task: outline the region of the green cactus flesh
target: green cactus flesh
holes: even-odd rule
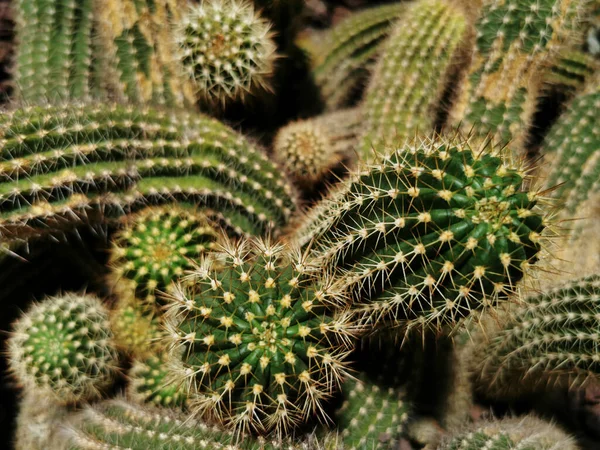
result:
[[[596,275],[571,281],[548,292],[526,299],[524,305],[515,311],[511,318],[492,338],[491,342],[486,344],[485,356],[481,365],[481,378],[490,396],[506,395],[512,392],[516,394],[520,391],[516,386],[521,386],[526,389],[544,388],[548,385],[555,386],[559,383],[572,386],[585,382],[588,378],[597,379],[600,372],[600,361],[597,335],[599,330],[597,317],[600,313],[600,277]]]
[[[131,223],[113,239],[113,249],[111,255],[111,266],[118,283],[130,284],[136,297],[154,303],[156,292],[167,291],[173,281],[193,267],[192,260],[209,250],[215,245],[218,235],[216,230],[203,216],[184,209],[163,207],[146,209],[129,219]]]
[[[370,323],[383,319],[401,322],[405,320],[437,324],[454,323],[474,310],[490,306],[510,293],[540,249],[540,236],[544,227],[544,212],[537,205],[537,193],[525,191],[527,180],[522,170],[491,148],[474,149],[459,139],[438,138],[405,145],[389,152],[376,163],[363,166],[328,199],[324,201],[298,230],[299,236],[308,235],[313,239],[299,238],[313,252],[320,263],[339,272],[337,283],[352,294],[353,311]]]
[[[570,93],[575,92],[581,89],[596,71],[600,65],[597,59],[587,53],[577,50],[567,49],[560,52],[554,64],[546,71],[544,80],[547,85],[557,88],[566,93]]]
[[[334,292],[329,290],[329,282],[310,277],[317,269],[296,252],[279,244],[272,245],[261,241],[244,241],[225,246],[223,253],[204,260],[189,287],[176,290],[166,317],[166,325],[171,351],[172,380],[180,385],[189,386],[191,411],[212,416],[241,430],[252,429],[262,433],[273,431],[281,434],[314,415],[323,416],[322,403],[338,388],[345,371],[346,348],[353,331],[347,317],[330,314],[324,309],[327,303],[340,301]]]
[[[188,394],[185,390],[183,385],[168,382],[168,365],[166,364],[167,358],[165,354],[159,353],[143,358],[136,358],[133,363],[129,376],[130,383],[129,390],[130,397],[141,401],[163,406],[181,406],[186,404],[188,398]]]
[[[114,336],[115,343],[119,348],[132,355],[138,356],[152,354],[153,350],[157,347],[156,342],[160,337],[160,324],[157,309],[143,301],[134,297],[131,292],[124,292],[119,295],[116,307],[110,311],[110,318],[111,326]]]
[[[116,373],[117,365],[117,355],[109,326],[108,313],[97,298],[66,293],[64,296],[50,298],[39,304],[33,305],[25,315],[16,322],[9,344],[9,357],[11,369],[19,381],[27,388],[51,395],[59,401],[65,403],[95,398],[111,383]]]
[[[59,232],[83,224],[105,223],[151,205],[175,203],[196,207],[210,215],[217,209],[235,231],[251,234],[263,234],[285,224],[295,208],[295,200],[291,187],[267,157],[231,129],[210,118],[133,106],[101,105],[35,107],[15,110],[0,116],[0,234],[4,242]]]

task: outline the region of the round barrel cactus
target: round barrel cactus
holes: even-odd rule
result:
[[[343,312],[334,314],[328,311],[328,304],[337,304],[340,300],[328,281],[315,275],[316,269],[300,253],[280,244],[270,244],[260,240],[247,240],[236,244],[227,243],[220,254],[207,257],[201,262],[194,279],[190,278],[173,293],[171,303],[165,317],[167,333],[171,340],[169,360],[171,381],[190,391],[190,409],[196,413],[211,416],[242,431],[253,430],[261,433],[276,432],[281,435],[310,417],[325,415],[322,403],[337,389],[346,373],[345,359],[355,329]]]

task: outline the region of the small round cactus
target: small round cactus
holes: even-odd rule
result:
[[[301,186],[310,186],[320,181],[327,173],[340,159],[336,153],[326,130],[314,121],[298,121],[289,124],[280,130],[275,139],[273,146],[274,156]]]
[[[80,401],[98,397],[102,390],[111,384],[117,369],[117,352],[113,345],[113,338],[109,324],[108,312],[97,298],[87,295],[83,296],[69,293],[64,295],[50,298],[41,303],[33,305],[14,326],[14,331],[9,341],[9,357],[11,369],[25,388],[51,394],[61,403]]]
[[[276,47],[271,37],[270,25],[256,13],[252,4],[244,0],[215,0],[203,2],[190,8],[179,24],[176,36],[180,50],[182,62],[195,84],[199,97],[223,103],[232,99],[244,99],[245,95],[258,88],[268,88],[268,77],[272,74]]]
[[[190,258],[195,258],[212,248],[217,239],[217,233],[203,216],[180,208],[149,208],[134,216],[128,226],[115,237],[111,258],[111,264],[118,289],[135,292],[135,296],[152,304],[157,291],[166,291],[175,278],[183,275],[185,270],[193,268]]]
[[[346,373],[346,359],[355,329],[344,312],[330,313],[326,307],[344,302],[331,287],[331,282],[317,275],[318,269],[307,262],[299,252],[282,244],[270,244],[260,240],[247,240],[237,243],[225,243],[222,252],[202,260],[195,276],[174,292],[171,304],[165,316],[167,335],[170,339],[170,370],[173,381],[185,386],[190,392],[190,408],[195,413],[209,415],[242,431],[254,430],[260,433],[276,432],[280,435],[312,416],[325,417],[322,404],[339,386]],[[217,270],[212,266],[218,261]]]
[[[118,302],[116,306],[110,313],[111,328],[113,332],[116,345],[121,349],[130,354],[138,356],[146,356],[152,353],[157,345],[161,334],[158,316],[152,307],[139,300],[132,297],[122,297]]]

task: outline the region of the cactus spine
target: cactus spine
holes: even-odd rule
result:
[[[360,145],[362,155],[366,158],[372,156],[373,150],[389,139],[399,142],[414,138],[417,132],[429,133],[434,130],[436,117],[435,109],[439,104],[449,78],[461,50],[461,43],[466,40],[468,30],[466,18],[460,9],[445,0],[421,0],[408,7],[402,17],[395,23],[389,36],[382,46],[380,59],[375,67],[365,95],[363,106],[365,123]]]
[[[458,100],[451,111],[451,121],[453,125],[463,124],[464,129],[483,139],[491,133],[503,144],[510,142],[515,151],[520,152],[527,139],[526,133],[536,107],[536,98],[542,85],[541,66],[552,58],[561,44],[572,31],[585,2],[569,0],[542,0],[533,2],[529,0],[494,0],[485,3],[476,23],[476,40],[470,68],[461,88]]]
[[[251,240],[226,245],[221,253],[203,261],[188,288],[175,293],[165,319],[172,356],[170,363],[173,381],[191,390],[190,409],[197,413],[214,417],[242,431],[255,430],[261,433],[275,431],[281,435],[313,415],[324,417],[322,403],[337,389],[346,372],[347,345],[353,334],[353,328],[344,315],[338,316],[327,312],[326,304],[340,301],[336,292],[329,290],[330,281],[314,278],[316,268],[297,252],[282,245]]]
[[[46,299],[43,303],[33,305],[25,315],[15,324],[13,333],[9,341],[9,360],[11,369],[20,383],[27,389],[51,396],[61,403],[66,403],[96,398],[112,381],[117,369],[117,356],[109,326],[108,312],[96,297],[66,294],[63,296]]]
[[[397,20],[407,8],[404,4],[391,4],[366,9],[352,14],[337,25],[326,35],[323,47],[318,49],[313,56],[313,74],[316,82],[320,89],[328,110],[335,110],[344,106],[351,94],[363,81],[380,50],[382,42],[388,34],[393,22]]]
[[[383,320],[410,326],[426,323],[437,325],[452,324],[474,310],[490,306],[510,293],[540,249],[540,237],[545,225],[544,213],[537,205],[539,197],[534,191],[528,191],[528,182],[521,168],[490,147],[477,149],[455,137],[414,142],[389,152],[376,163],[363,166],[314,213],[314,218],[298,229],[298,236],[313,236],[309,245],[320,264],[338,271],[337,283],[352,294],[352,310],[370,324]]]
[[[177,203],[195,206],[212,217],[215,209],[228,221],[232,229],[240,233],[263,234],[285,224],[295,208],[296,201],[291,187],[264,154],[223,124],[203,116],[164,112],[148,108],[112,105],[39,107],[20,109],[4,114],[0,120],[0,232],[4,242],[58,232],[86,223],[104,223],[154,204]]]
[[[512,313],[509,319],[492,338],[490,343],[484,343],[486,348],[480,371],[480,387],[486,390],[486,394],[493,397],[519,394],[523,390],[542,388],[551,383],[555,385],[562,382],[569,387],[583,383],[589,378],[598,378],[600,367],[598,352],[598,338],[599,328],[597,319],[600,309],[600,276],[594,275],[589,277],[570,281],[547,292],[527,298],[524,305]],[[522,389],[516,389],[515,380],[517,385]]]

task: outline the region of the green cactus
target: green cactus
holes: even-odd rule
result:
[[[600,275],[591,276],[567,282],[558,287],[526,299],[523,305],[511,313],[506,321],[484,346],[483,356],[477,365],[479,389],[485,391],[487,396],[504,398],[539,389],[545,389],[549,384],[553,387],[563,384],[571,387],[585,383],[589,379],[597,379],[600,372],[597,336],[600,331],[597,318],[600,313]]]
[[[41,303],[33,305],[23,317],[16,322],[8,344],[10,368],[19,382],[28,390],[36,391],[53,396],[59,402],[66,403],[90,399],[98,397],[104,388],[109,387],[117,371],[117,353],[115,349],[106,309],[97,298],[69,293],[62,296],[50,298]]]
[[[246,0],[216,0],[209,2],[204,2],[190,7],[177,25],[176,38],[182,63],[189,77],[193,80],[197,96],[213,102],[224,104],[229,100],[238,98],[243,100],[245,96],[258,90],[268,88],[268,79],[272,74],[276,47],[271,37],[270,25],[256,13],[252,4]]]
[[[35,102],[51,100],[65,100],[70,98],[83,99],[90,96],[92,69],[92,10],[93,0],[18,0],[15,4],[16,21],[17,25],[16,36],[17,44],[15,61],[16,67],[14,81],[18,88],[18,98],[27,102]]]
[[[305,223],[296,230],[296,240],[310,250],[320,265],[339,271],[336,283],[351,294],[353,312],[368,324],[375,324],[381,320],[409,326],[454,324],[472,311],[491,306],[511,293],[540,249],[546,214],[538,205],[539,195],[534,191],[527,191],[529,182],[522,169],[492,147],[472,148],[458,137],[441,138],[420,140],[382,153],[377,163],[362,166],[336,191],[310,214]]]
[[[600,128],[596,119],[600,114],[600,76],[596,75],[589,82],[586,89],[571,102],[567,111],[558,120],[550,130],[543,146],[546,162],[542,167],[548,172],[544,174],[545,180],[545,186],[552,189],[551,195],[562,203],[563,207],[562,215],[566,217],[574,217],[576,212],[588,198],[600,190],[600,184],[598,174],[600,167],[600,154],[597,150],[600,145]]]
[[[343,20],[325,35],[323,44],[312,54],[313,64],[313,75],[321,93],[328,110],[335,110],[346,105],[352,93],[364,82],[375,59],[380,50],[382,42],[388,34],[393,22],[406,11],[406,5],[400,3],[373,7],[352,14]]]
[[[120,285],[119,291],[131,291],[138,298],[151,304],[155,304],[157,292],[166,292],[175,279],[183,275],[185,271],[193,268],[193,260],[214,247],[218,237],[217,231],[203,215],[189,210],[176,207],[160,207],[146,209],[128,219],[129,224],[113,238],[113,248],[111,254],[111,263],[115,284]]]
[[[590,79],[600,66],[598,59],[585,52],[568,48],[561,51],[556,58],[556,62],[546,71],[544,82],[547,86],[558,90],[570,96],[574,93],[578,91],[586,85],[586,81]]]
[[[343,383],[342,390],[344,399],[342,405],[336,412],[336,423],[343,446],[345,450],[380,449],[392,449],[396,447],[409,419],[410,406],[406,399],[407,395],[404,389],[394,386],[375,382],[365,375],[361,375],[356,379],[349,379]]]
[[[543,65],[550,61],[561,45],[571,34],[586,3],[576,0],[492,0],[485,3],[476,22],[476,41],[466,79],[461,83],[458,98],[450,112],[452,126],[460,124],[474,135],[482,139],[491,134],[503,145],[510,142],[514,152],[521,152],[528,138],[527,133],[536,109],[536,100],[543,81]]]
[[[569,450],[578,450],[579,448],[574,439],[555,425],[544,421],[534,416],[526,416],[519,418],[509,418],[481,423],[447,438],[438,448],[438,450],[513,450],[520,449],[543,450],[554,450],[558,449]]]
[[[345,357],[355,329],[345,315],[328,313],[326,307],[329,303],[339,304],[342,300],[330,287],[330,281],[314,275],[320,270],[308,262],[300,253],[281,244],[271,244],[257,239],[224,245],[222,252],[201,262],[195,278],[189,280],[189,287],[176,289],[165,317],[170,356],[171,381],[191,391],[190,408],[195,413],[211,416],[242,431],[253,430],[263,433],[274,431],[281,435],[313,416],[324,416],[323,402],[337,389],[346,372]]]
[[[111,326],[114,336],[115,345],[122,350],[129,354],[137,356],[147,356],[153,352],[158,345],[157,342],[160,338],[160,324],[159,315],[157,309],[137,298],[133,297],[131,293],[125,292],[120,295],[115,306],[110,312],[110,320]]]
[[[206,117],[133,106],[105,105],[83,105],[78,106],[38,107],[19,109],[4,114],[0,119],[0,234],[4,243],[62,232],[80,225],[106,223],[154,204],[175,203],[194,206],[213,217],[215,208],[236,233],[262,234],[275,231],[286,223],[296,206],[295,193],[272,162],[241,136],[219,122]]]
[[[310,445],[309,440],[295,444],[291,442],[274,442],[247,437],[237,440],[235,435],[229,430],[224,430],[169,410],[143,407],[131,404],[122,399],[114,399],[88,407],[78,415],[72,415],[68,422],[68,428],[63,434],[70,450],[122,449],[135,450],[187,450],[204,449],[227,450],[316,450],[321,447]]]
[[[468,35],[468,20],[460,9],[445,0],[421,0],[411,5],[394,25],[389,37],[382,46],[381,54],[366,91],[362,106],[365,122],[360,144],[360,150],[364,158],[372,157],[374,149],[389,140],[400,142],[414,138],[417,132],[430,133],[435,129],[437,112],[447,84],[457,65],[457,60]]]
[[[172,24],[181,22],[187,4],[187,0],[94,0],[94,16],[98,45],[98,49],[95,56],[98,60],[96,84],[112,98],[123,101],[161,105],[193,108],[196,102],[195,93],[192,81],[186,75],[182,64],[178,57],[176,39]]]

